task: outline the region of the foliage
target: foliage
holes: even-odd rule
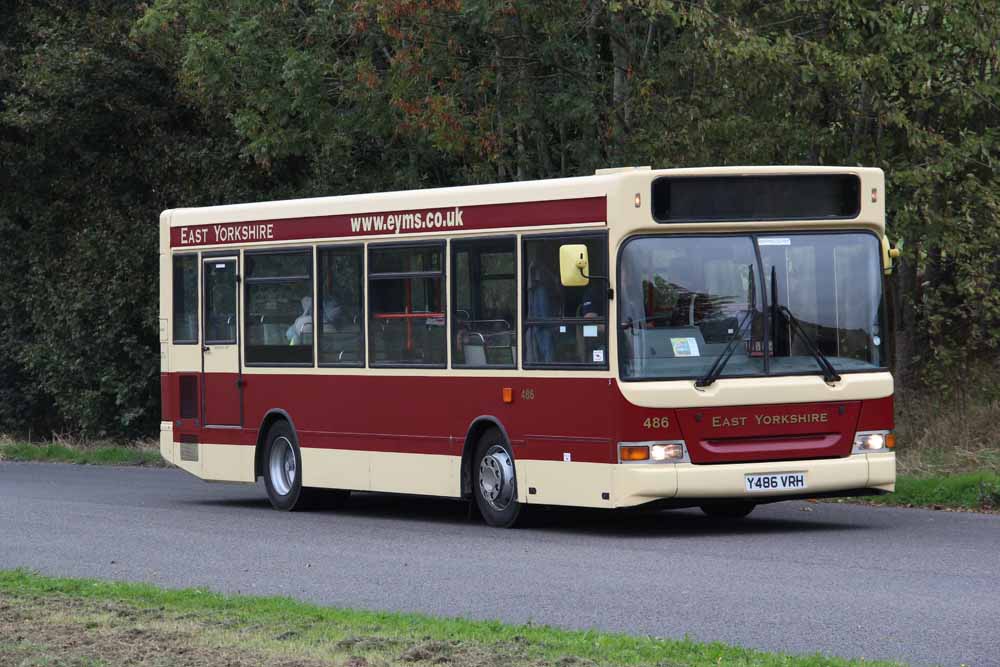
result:
[[[159,210],[185,202],[215,203],[253,196],[252,181],[242,181],[237,143],[176,99],[172,74],[148,58],[128,37],[137,9],[109,0],[86,3],[16,3],[8,8],[0,78],[0,182],[4,183],[0,220],[3,265],[0,282],[0,424],[11,431],[72,431],[96,435],[137,436],[154,432],[158,418],[157,260]]]
[[[904,250],[903,264],[892,280],[898,366],[906,380],[961,391],[970,368],[997,355],[1000,338],[1000,186],[997,169],[1000,92],[1000,5],[982,0],[769,2],[644,0],[162,0],[144,3],[17,0],[0,8],[0,236],[3,247],[0,295],[0,427],[128,435],[153,430],[157,417],[156,216],[164,207],[580,175],[615,164],[650,164],[658,167],[721,164],[862,164],[886,169],[891,236]]]

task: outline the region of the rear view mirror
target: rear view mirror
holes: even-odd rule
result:
[[[589,262],[587,245],[581,244],[568,244],[560,246],[560,275],[562,287],[571,287],[587,286],[589,282]]]
[[[900,250],[893,244],[889,241],[887,237],[883,236],[881,240],[882,244],[883,262],[884,271],[885,275],[891,275],[893,268],[894,260],[900,256]]]

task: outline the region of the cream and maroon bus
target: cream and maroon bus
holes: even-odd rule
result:
[[[742,517],[758,504],[797,498],[879,494],[894,490],[893,388],[883,284],[895,253],[886,240],[884,176],[879,169],[827,167],[730,167],[690,169],[608,168],[588,177],[168,210],[160,225],[161,454],[166,460],[205,480],[253,483],[262,477],[274,508],[299,510],[321,497],[340,503],[353,490],[454,497],[474,501],[489,525],[512,526],[525,505],[701,507],[709,516]]]

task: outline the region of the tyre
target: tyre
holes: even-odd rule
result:
[[[270,502],[275,509],[286,511],[306,510],[321,506],[341,507],[346,501],[350,491],[302,487],[302,462],[300,449],[293,431],[287,421],[278,421],[273,424],[267,434],[264,455],[264,472],[265,484]]]
[[[740,501],[731,501],[733,502],[716,503],[708,505],[703,505],[699,507],[705,514],[711,517],[733,519],[743,518],[749,515],[755,507],[755,503]]]
[[[478,441],[472,463],[473,469],[473,492],[478,507],[487,524],[498,527],[510,527],[514,525],[521,511],[521,505],[517,499],[517,483],[513,457],[511,448],[499,430],[494,428],[485,432]]]

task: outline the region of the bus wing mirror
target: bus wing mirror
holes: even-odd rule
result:
[[[884,271],[885,275],[891,275],[895,259],[899,257],[901,253],[899,249],[894,244],[889,241],[887,237],[883,236],[881,240],[882,241],[883,261]]]
[[[562,287],[574,287],[585,286],[589,284],[589,262],[587,245],[582,244],[569,244],[560,246],[560,274]]]

